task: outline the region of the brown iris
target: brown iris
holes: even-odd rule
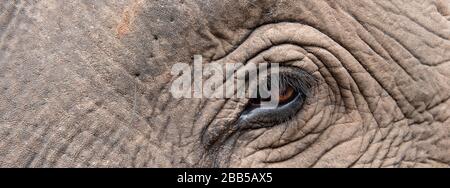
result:
[[[295,95],[295,91],[291,86],[287,86],[280,90],[278,97],[278,101],[280,104],[284,104],[290,102]],[[258,93],[258,96],[259,97],[250,99],[250,104],[253,105],[260,105],[262,101],[263,102],[267,102],[270,101],[270,97],[268,98],[262,98]],[[274,92],[276,91],[271,91]]]
[[[281,91],[278,97],[279,104],[280,103],[286,103],[290,101],[294,95],[294,93],[295,93],[293,88],[289,86],[288,86],[283,90]]]

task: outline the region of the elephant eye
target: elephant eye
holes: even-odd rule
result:
[[[276,125],[287,121],[297,114],[301,109],[305,100],[309,95],[313,87],[316,83],[316,81],[312,75],[298,68],[290,67],[280,67],[279,78],[279,90],[271,90],[271,92],[278,92],[278,105],[273,108],[263,108],[260,103],[270,101],[270,98],[263,98],[258,94],[256,98],[250,98],[247,105],[239,118],[238,122],[249,124],[250,127],[264,127]]]
[[[286,85],[278,90],[271,92],[278,92],[278,94],[277,99],[280,104],[285,104],[293,100],[296,95],[298,94],[296,90],[290,85]],[[266,102],[270,101],[270,98],[263,98],[258,94],[257,98],[251,98],[249,101],[249,106],[260,106],[262,102]]]

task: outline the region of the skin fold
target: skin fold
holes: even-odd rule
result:
[[[7,0],[0,4],[0,167],[450,167],[450,1],[362,0],[309,1],[293,0],[274,1],[230,0],[185,0],[149,1],[144,0],[106,1]],[[170,92],[171,83],[178,77],[170,74],[172,65],[180,62],[191,63],[196,54],[203,56],[203,63],[259,63],[268,62],[291,66],[291,71],[302,70],[316,80],[300,109],[287,120],[268,127],[257,120],[241,123],[239,119],[247,107],[248,99],[195,99],[173,98]]]

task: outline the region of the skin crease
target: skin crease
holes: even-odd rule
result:
[[[283,1],[218,1],[183,0],[155,1],[136,0],[120,1],[89,1],[79,0],[68,2],[45,0],[41,1],[8,1],[0,5],[0,104],[0,167],[450,167],[450,36],[449,1],[364,0],[310,1],[289,0]],[[313,76],[318,82],[305,100],[301,110],[288,121],[270,127],[238,126],[236,121],[244,110],[248,101],[240,99],[173,99],[169,91],[171,83],[176,78],[170,74],[171,66],[178,62],[191,62],[194,54],[203,55],[204,63],[265,62],[276,62],[299,68]]]

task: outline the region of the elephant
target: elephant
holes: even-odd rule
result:
[[[450,1],[446,0],[218,0],[109,0],[38,1],[22,0],[3,0],[0,5],[0,167],[178,167],[223,168],[229,167],[306,168],[330,168],[428,167],[447,168],[450,163]],[[201,65],[258,62],[276,63],[280,65],[280,74],[286,81],[283,103],[269,111],[262,111],[257,104],[263,98],[177,98],[171,92],[172,85],[180,76],[171,72],[174,65],[180,63],[192,64],[195,55],[202,56]]]

